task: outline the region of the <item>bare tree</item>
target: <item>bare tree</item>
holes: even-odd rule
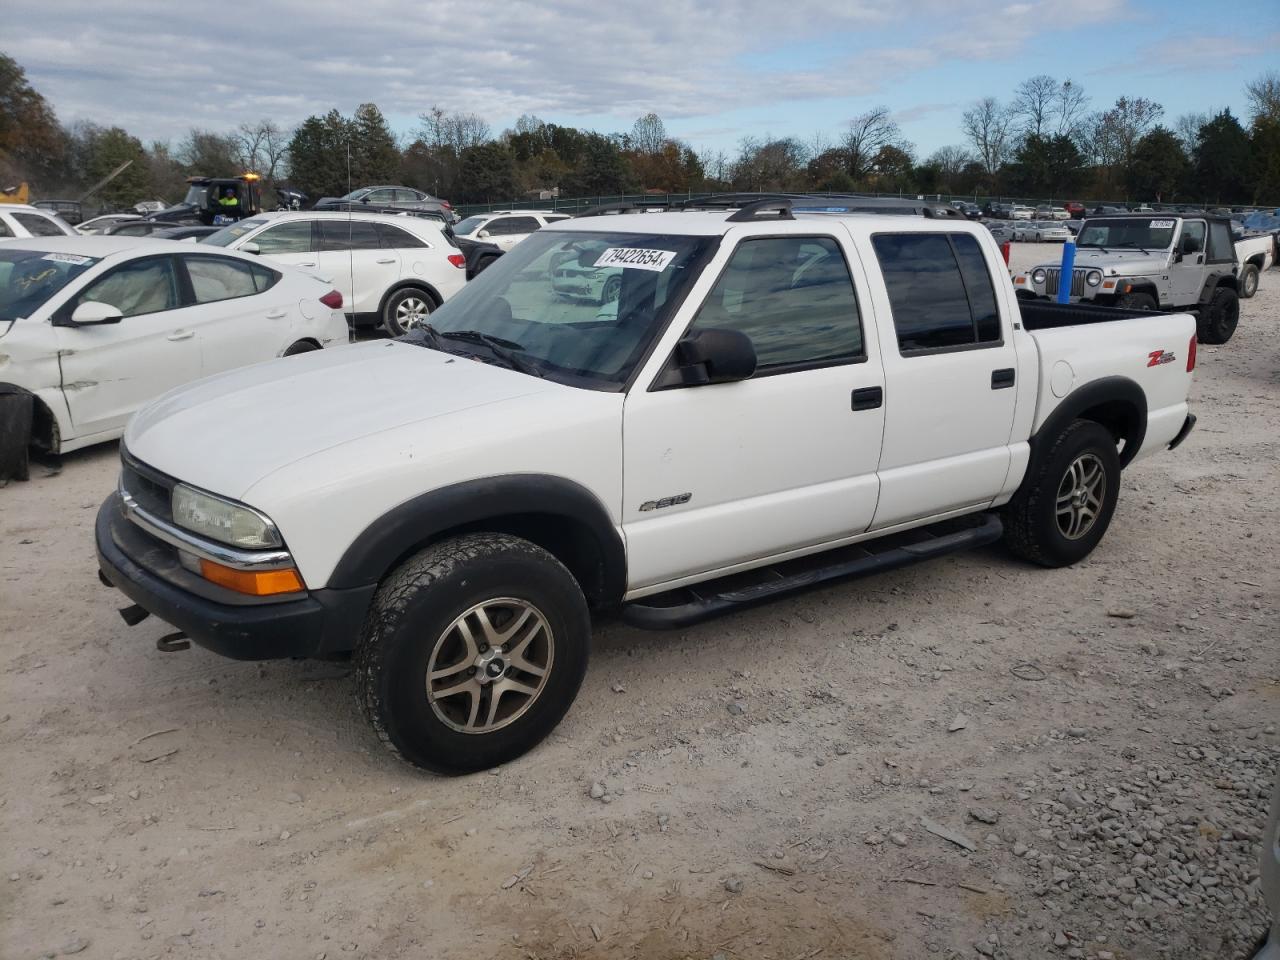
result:
[[[974,158],[972,154],[962,146],[953,145],[943,147],[933,153],[925,163],[936,167],[943,179],[949,180],[959,175],[969,163],[973,162]]]
[[[1012,151],[1013,141],[1012,131],[1014,120],[1013,113],[992,97],[987,97],[979,101],[962,115],[962,129],[977,153],[978,158],[988,175],[994,175],[1006,161]]]
[[[845,151],[849,174],[856,180],[863,180],[871,171],[874,159],[884,146],[900,146],[902,141],[900,128],[892,118],[888,107],[880,106],[864,113],[849,121],[843,139],[842,145]]]
[[[489,142],[492,138],[489,124],[478,115],[469,113],[448,114],[442,108],[433,105],[429,112],[419,116],[420,123],[419,138],[432,148],[448,150],[458,155],[468,148]]]
[[[719,182],[727,182],[730,175],[730,163],[727,153],[722,149],[699,152],[698,157],[703,169],[704,176],[707,180]]]
[[[1178,117],[1174,124],[1174,131],[1188,156],[1192,154],[1198,142],[1200,129],[1209,121],[1208,113],[1189,112]]]
[[[1100,158],[1105,164],[1127,169],[1132,159],[1136,143],[1159,122],[1164,112],[1163,105],[1142,97],[1130,98],[1121,96],[1113,107],[1102,115],[1099,131]]]
[[[632,128],[628,141],[629,148],[639,153],[649,155],[655,155],[661,152],[669,139],[663,121],[656,113],[651,112],[636,120]]]
[[[1022,128],[1028,135],[1043,136],[1048,132],[1052,115],[1060,88],[1056,79],[1047,75],[1037,75],[1022,82],[1017,88],[1010,110],[1012,114],[1020,123]]]
[[[1082,87],[1068,78],[1058,88],[1053,105],[1056,122],[1055,127],[1055,135],[1074,137],[1084,119],[1089,100]]]
[[[1265,73],[1245,86],[1250,105],[1250,117],[1254,121],[1265,119],[1280,121],[1280,71],[1272,71]]]

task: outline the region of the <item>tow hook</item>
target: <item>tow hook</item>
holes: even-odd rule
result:
[[[150,612],[138,605],[134,604],[124,608],[120,608],[118,611],[125,623],[130,626],[136,626],[150,616]]]
[[[160,638],[156,642],[156,648],[161,652],[176,652],[189,649],[191,644],[185,633],[178,631],[166,635]]]

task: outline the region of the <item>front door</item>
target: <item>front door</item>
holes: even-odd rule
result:
[[[755,375],[743,382],[663,388],[649,383],[633,386],[624,411],[624,530],[628,546],[628,589],[652,593],[662,585],[859,534],[871,523],[879,490],[876,472],[885,417],[883,376],[877,361],[874,329],[863,322],[850,268],[851,249],[835,235],[798,235],[743,240],[708,269],[724,268],[691,322],[690,332],[714,328],[738,330],[752,338],[758,361]]]
[[[1187,220],[1182,223],[1181,233],[1175,244],[1175,254],[1169,270],[1170,277],[1169,284],[1170,294],[1168,306],[1184,306],[1198,301],[1206,274],[1205,265],[1207,230],[1206,221]],[[1176,253],[1182,254],[1180,260]]]
[[[879,261],[881,278],[872,280],[877,314],[892,321],[881,325],[887,396],[885,439],[879,469],[881,492],[873,527],[879,529],[988,503],[1002,490],[1011,462],[1010,444],[1017,396],[1016,382],[1017,358],[1011,335],[1005,336],[991,277],[1003,275],[1004,265],[989,258],[976,238],[968,234],[902,232],[873,234],[870,253]]]
[[[58,319],[68,318],[81,303],[92,301],[107,303],[119,309],[124,316],[118,324],[77,327],[56,326],[63,390],[77,438],[120,428],[139,407],[168,390],[201,377],[201,357],[197,326],[199,308],[184,306],[173,256],[137,258],[107,272],[57,311]]]

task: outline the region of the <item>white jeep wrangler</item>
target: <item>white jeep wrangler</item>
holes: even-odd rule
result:
[[[359,700],[383,740],[410,762],[445,773],[480,769],[515,758],[543,738],[568,710],[586,673],[592,616],[618,614],[639,627],[677,626],[800,588],[915,562],[1003,538],[1017,555],[1049,567],[1074,563],[1092,552],[1110,523],[1127,463],[1180,443],[1195,423],[1186,403],[1196,352],[1192,317],[1017,302],[998,248],[985,227],[959,219],[803,212],[781,199],[730,210],[584,217],[543,228],[518,245],[406,336],[260,365],[171,392],[137,414],[125,433],[121,482],[97,515],[96,537],[102,579],[133,599],[129,622],[154,612],[212,651],[243,659],[354,654]],[[567,261],[589,290],[616,288],[610,303],[558,296],[557,273]]]

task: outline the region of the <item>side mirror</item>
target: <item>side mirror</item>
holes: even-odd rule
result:
[[[88,301],[79,305],[70,317],[70,326],[84,326],[117,324],[124,318],[120,309],[108,303]]]
[[[247,254],[258,255],[261,253],[260,246],[255,242],[249,241],[239,247],[239,251]]]
[[[697,331],[677,343],[675,354],[685,385],[698,385],[734,382],[748,379],[754,374],[757,364],[756,352],[750,337],[740,331],[720,328],[710,328]]]
[[[481,229],[477,234],[477,239],[488,239],[490,236],[489,230]]]

